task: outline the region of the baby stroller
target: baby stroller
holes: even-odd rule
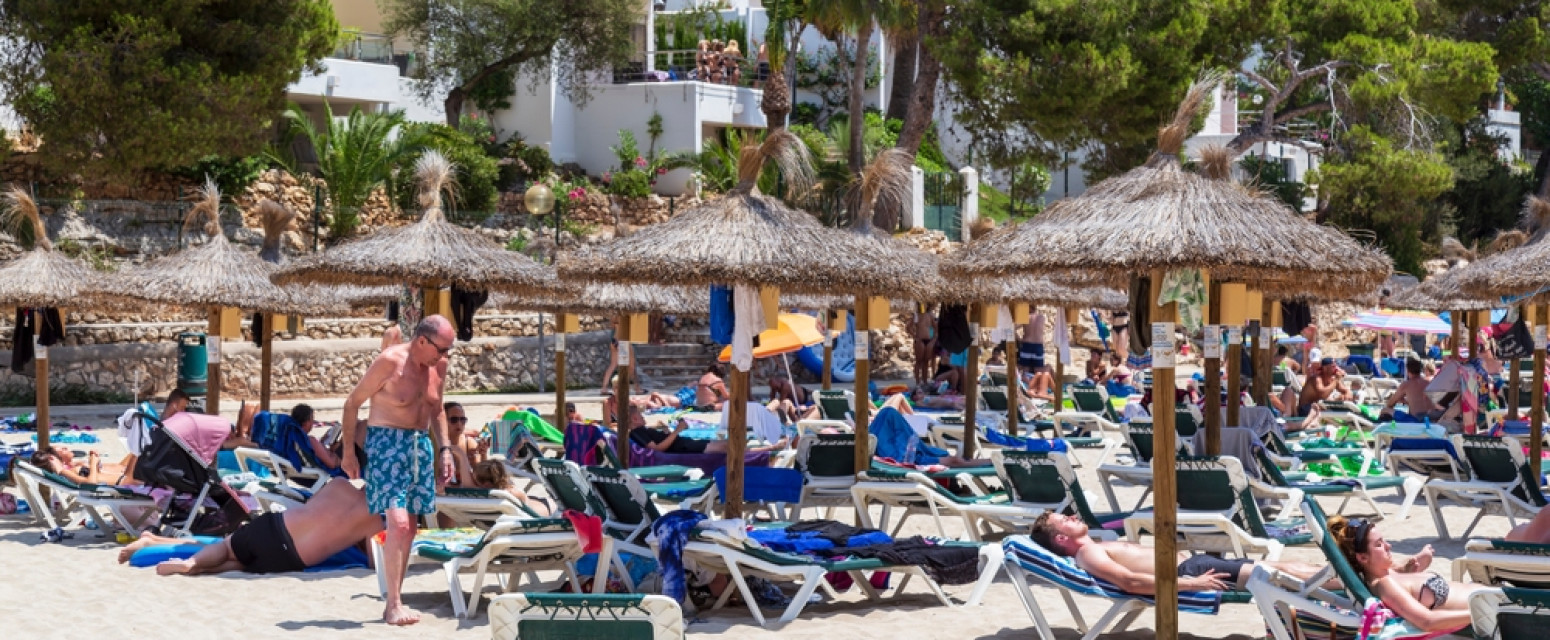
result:
[[[222,417],[197,414],[184,411],[162,421],[150,416],[141,416],[156,425],[135,469],[134,477],[149,486],[163,488],[182,495],[169,501],[160,521],[164,535],[185,536],[194,534],[223,535],[232,531],[249,518],[247,509],[233,491],[225,485],[216,467],[216,456],[232,428]],[[213,510],[205,508],[207,498],[218,506]]]

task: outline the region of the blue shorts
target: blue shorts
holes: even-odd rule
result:
[[[413,514],[435,513],[435,452],[428,431],[384,427],[368,426],[365,447],[368,457],[364,474],[368,507],[373,514],[384,514],[389,509],[404,509]]]
[[[950,354],[949,359],[950,364],[955,367],[966,367],[967,363],[967,348],[965,350],[955,353]]]
[[[1045,367],[1045,345],[1042,343],[1037,343],[1019,342],[1018,365],[1022,367],[1035,369]]]

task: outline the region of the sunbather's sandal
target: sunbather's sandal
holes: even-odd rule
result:
[[[61,527],[57,527],[41,533],[41,542],[46,543],[58,543],[66,539],[73,539],[73,534],[65,531]]]

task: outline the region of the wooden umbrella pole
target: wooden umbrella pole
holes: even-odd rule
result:
[[[259,404],[261,411],[270,412],[272,389],[272,360],[273,356],[272,347],[275,315],[268,313],[263,313],[261,322],[262,326],[258,328],[261,347],[260,378],[261,387]]]
[[[1463,341],[1463,324],[1461,316],[1463,312],[1454,309],[1450,314],[1451,331],[1450,340],[1451,351],[1454,356],[1462,359],[1461,345]]]
[[[1205,315],[1208,327],[1204,333],[1203,341],[1204,371],[1205,384],[1204,391],[1206,401],[1205,406],[1206,455],[1215,456],[1220,454],[1221,412],[1221,385],[1220,360],[1218,356],[1221,350],[1220,329],[1220,287],[1215,283],[1208,280],[1207,289],[1209,306]],[[1203,276],[1210,277],[1203,271]]]
[[[1530,448],[1529,459],[1531,464],[1538,465],[1542,458],[1544,417],[1545,411],[1544,372],[1546,360],[1545,340],[1546,328],[1550,306],[1541,304],[1536,306],[1534,334],[1535,347],[1533,359],[1534,367],[1532,378]]]
[[[631,343],[627,339],[618,339],[617,344],[615,403],[615,425],[618,438],[616,448],[621,467],[627,469],[630,465],[630,441],[629,437],[630,423],[629,415],[630,401],[630,364]],[[621,316],[619,326],[628,327],[629,320],[628,316]]]
[[[1515,421],[1520,418],[1519,408],[1521,383],[1520,360],[1515,358],[1508,363],[1510,367],[1509,371],[1507,419]]]
[[[48,346],[37,345],[34,351],[36,395],[36,413],[35,417],[37,434],[37,451],[47,451],[50,446],[50,428],[49,369]],[[36,505],[32,508],[42,508]]]
[[[832,387],[833,332],[826,326],[824,330],[825,334],[825,339],[823,343],[823,362],[821,375],[822,389],[828,392]]]
[[[854,459],[856,473],[865,472],[870,466],[870,453],[867,446],[869,435],[869,413],[871,406],[868,385],[870,370],[869,353],[870,343],[868,327],[870,322],[870,312],[867,298],[858,295],[855,307],[855,399],[854,416],[856,440],[857,444]]]
[[[1007,429],[1011,435],[1016,437],[1019,433],[1021,389],[1019,371],[1017,367],[1017,346],[1014,332],[1013,336],[1004,343],[1004,348],[1006,367]]]
[[[979,332],[980,325],[976,320],[969,323],[971,341],[966,354],[965,379],[961,381],[963,389],[965,405],[964,414],[964,436],[960,446],[961,450],[960,455],[966,459],[973,458],[976,440],[979,363]],[[977,319],[981,305],[970,305],[970,317]]]
[[[1227,390],[1226,421],[1225,426],[1232,427],[1241,425],[1240,417],[1242,401],[1241,379],[1242,375],[1241,367],[1242,359],[1242,326],[1237,326],[1224,327],[1228,333],[1227,364],[1226,362]]]
[[[207,343],[207,374],[206,415],[220,415],[221,376],[220,349],[221,317],[221,312],[219,308],[212,308],[208,320]]]
[[[1478,354],[1476,347],[1476,343],[1478,340],[1478,312],[1468,312],[1465,317],[1465,350],[1470,358],[1476,358]]]
[[[741,518],[743,514],[745,452],[747,441],[747,416],[750,375],[748,371],[741,370],[734,364],[731,368],[732,390],[731,406],[727,408],[728,439],[726,467],[726,481],[727,493],[724,510],[725,518]]]
[[[566,410],[566,381],[567,377],[566,368],[566,334],[561,329],[560,324],[557,320],[557,331],[555,335],[554,369],[555,373],[555,425],[564,430],[568,425],[568,416]]]
[[[1272,321],[1276,306],[1280,302],[1264,297],[1262,304],[1260,342],[1259,346],[1260,352],[1259,368],[1256,372],[1255,379],[1256,383],[1259,388],[1259,397],[1256,401],[1263,406],[1270,406],[1269,398],[1272,386],[1273,357],[1275,344],[1274,335],[1275,327]]]
[[[1054,412],[1058,413],[1063,411],[1064,379],[1064,364],[1059,352],[1059,347],[1057,346],[1054,361],[1054,371],[1052,383],[1053,393]],[[1066,314],[1066,330],[1070,332],[1070,327],[1074,324],[1073,320],[1076,314],[1070,309],[1058,308],[1057,313]],[[1055,340],[1057,345],[1063,336],[1056,335]],[[1050,357],[1046,353],[1046,358]]]
[[[1152,299],[1145,302],[1152,307],[1153,327],[1133,327],[1133,331],[1153,329],[1153,402],[1154,448],[1153,470],[1155,563],[1157,567],[1172,567],[1178,564],[1176,532],[1177,493],[1175,459],[1177,450],[1176,415],[1172,408],[1175,385],[1172,324],[1175,320],[1176,307],[1174,303],[1157,306],[1155,295],[1166,273],[1161,269],[1151,272],[1152,285],[1148,290]],[[1156,572],[1156,616],[1155,631],[1158,638],[1178,638],[1178,579],[1176,571],[1164,570]],[[1166,347],[1166,358],[1158,358],[1159,337],[1163,338],[1162,346]]]
[[[1255,330],[1250,337],[1251,351],[1250,356],[1251,376],[1250,397],[1256,405],[1263,406],[1267,404],[1266,400],[1261,394],[1261,377],[1260,372],[1262,367],[1263,351],[1261,337],[1262,332]],[[1259,327],[1265,327],[1262,319]]]

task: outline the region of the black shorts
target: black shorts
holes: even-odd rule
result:
[[[1253,559],[1225,559],[1207,554],[1196,554],[1178,565],[1178,577],[1183,578],[1199,576],[1211,572],[1227,574],[1226,582],[1236,582],[1241,574],[1244,567],[1253,564]]]
[[[294,543],[283,522],[283,513],[266,513],[256,517],[248,524],[237,529],[231,536],[229,542],[231,552],[247,572],[263,574],[304,571],[307,567],[297,552]]]
[[[707,440],[679,437],[668,447],[668,453],[700,454],[705,452],[710,442]]]

